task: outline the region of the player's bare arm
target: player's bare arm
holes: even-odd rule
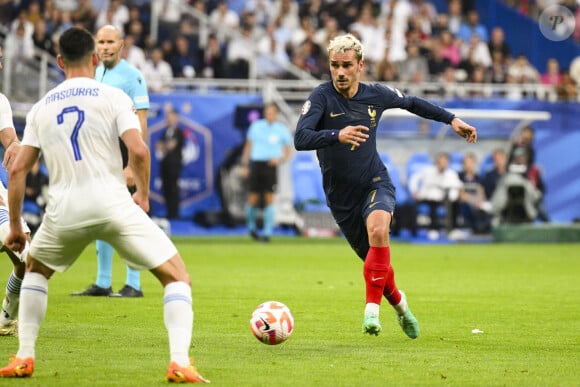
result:
[[[242,177],[247,178],[249,177],[249,171],[250,155],[252,146],[252,142],[250,140],[246,140],[242,153],[241,162],[242,169],[241,171]]]
[[[361,125],[355,126],[348,126],[339,131],[338,139],[340,143],[351,144],[356,147],[360,146],[362,142],[363,144],[369,136],[368,134],[369,128]]]
[[[135,182],[133,170],[128,166],[124,168],[124,173],[127,187],[131,188],[131,189],[135,187]]]
[[[145,142],[146,141],[147,133],[147,109],[141,109],[136,111],[138,116],[141,128],[141,136]],[[130,166],[127,166],[124,170],[127,186],[131,188],[135,187],[136,183],[135,182],[134,173]]]
[[[459,118],[456,117],[452,120],[451,125],[454,131],[460,136],[466,139],[467,142],[472,143],[477,143],[477,133],[476,128],[466,123]]]
[[[129,155],[129,167],[133,170],[136,189],[136,191],[133,195],[134,200],[145,212],[149,211],[149,190],[150,168],[150,155],[149,148],[143,140],[138,130],[131,129],[124,132],[122,136],[123,141],[127,147]]]
[[[8,198],[10,222],[10,231],[4,244],[13,251],[22,252],[25,246],[27,240],[27,236],[23,229],[21,220],[26,180],[26,176],[38,159],[39,155],[39,149],[29,146],[22,146],[16,158],[13,162],[11,171],[8,182]]]
[[[141,109],[137,110],[137,116],[138,116],[141,127],[141,135],[144,141],[146,141],[147,135],[147,109]]]

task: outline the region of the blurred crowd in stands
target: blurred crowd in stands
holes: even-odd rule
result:
[[[446,232],[449,237],[460,239],[471,234],[487,234],[496,226],[503,224],[516,224],[551,221],[544,207],[544,199],[546,188],[541,168],[536,164],[536,153],[534,145],[534,130],[530,125],[523,128],[511,144],[508,152],[503,148],[497,148],[480,163],[473,152],[440,152],[432,159],[426,154],[420,152],[411,156],[407,163],[407,187],[397,187],[398,201],[395,217],[407,223],[394,225],[393,231],[395,235],[403,228],[410,229],[414,235],[421,227],[429,229],[428,238],[437,240],[442,232]],[[400,191],[409,190],[411,200],[401,200]],[[388,166],[390,174],[394,167]]]
[[[121,1],[117,0],[0,0],[0,31],[5,37],[5,55],[20,60],[34,59],[34,46],[55,55],[57,36],[72,25],[81,25],[92,31],[105,24],[113,24],[126,33],[124,57],[146,75],[151,92],[171,90],[173,78],[246,78],[253,74],[259,78],[296,79],[296,72],[287,68],[298,69],[320,79],[328,78],[326,45],[337,34],[350,32],[358,36],[366,48],[366,80],[416,83],[437,82],[443,85],[460,82],[492,84],[542,84],[554,87],[560,100],[576,100],[578,79],[553,58],[548,58],[545,73],[541,73],[522,55],[515,55],[504,39],[505,31],[500,27],[489,28],[481,23],[472,1],[449,0],[446,13],[439,13],[431,2],[424,0],[342,1],[298,0],[158,0],[154,1],[138,0]],[[535,18],[550,1],[504,1]],[[580,15],[575,1],[563,1],[575,14]],[[257,73],[250,74],[251,64],[257,58]],[[158,27],[152,34],[151,21],[155,14]],[[579,30],[573,36],[580,39]]]

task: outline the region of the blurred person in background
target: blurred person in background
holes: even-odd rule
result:
[[[277,184],[277,167],[291,158],[291,136],[288,127],[278,120],[278,106],[273,103],[269,103],[264,106],[264,118],[254,121],[249,127],[242,155],[241,162],[243,169],[243,176],[248,179],[248,191],[247,203],[245,207],[246,222],[250,236],[255,240],[263,242],[269,242],[272,236],[275,222],[275,215],[274,196]],[[260,206],[263,210],[263,233],[259,234],[257,228],[257,219]]]
[[[163,53],[162,49],[158,47],[154,47],[151,51],[144,73],[147,85],[150,91],[157,92],[164,92],[172,90],[173,84],[173,72],[170,64],[163,59]]]
[[[463,226],[468,228],[476,234],[490,232],[490,219],[488,213],[491,206],[485,195],[485,191],[483,185],[483,180],[477,170],[477,161],[474,153],[469,152],[464,155],[462,162],[463,167],[458,176],[463,183],[463,185],[459,192],[459,206],[458,213],[463,221]]]
[[[166,214],[168,219],[175,219],[179,218],[180,193],[179,184],[179,179],[182,168],[182,153],[184,142],[184,135],[182,129],[179,124],[179,114],[172,107],[166,110],[166,118],[165,120],[167,125],[156,145],[156,150],[157,156],[161,161],[160,176],[161,174],[163,196],[165,200]]]

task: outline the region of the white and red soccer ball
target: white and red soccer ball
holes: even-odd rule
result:
[[[276,345],[281,343],[288,339],[294,328],[294,321],[293,316],[289,308],[281,302],[273,301],[268,301],[259,305],[253,312],[250,321],[250,327],[252,332],[257,339],[263,343],[270,345]]]

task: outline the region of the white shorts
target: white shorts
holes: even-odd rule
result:
[[[148,216],[143,210],[136,205],[128,205],[114,218],[105,223],[70,229],[64,229],[57,227],[45,218],[33,238],[30,248],[29,255],[53,270],[60,272],[64,271],[75,262],[87,245],[97,239],[105,241],[112,245],[129,266],[138,270],[149,270],[159,266],[177,254],[177,249],[169,238]]]

